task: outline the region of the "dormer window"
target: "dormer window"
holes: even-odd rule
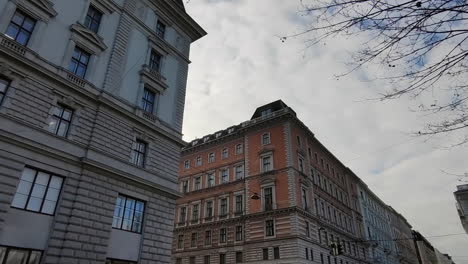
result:
[[[228,133],[232,133],[234,130],[234,128],[229,128],[228,131]]]
[[[156,35],[163,39],[164,39],[166,29],[166,25],[160,21],[158,21],[156,27]]]
[[[264,117],[269,115],[273,112],[272,111],[271,109],[267,109],[261,112],[261,116]]]
[[[90,5],[85,19],[84,26],[96,33],[98,32],[101,21],[102,15],[103,15],[102,12],[98,11],[94,6]]]
[[[222,133],[220,132],[219,132],[215,134],[216,138],[220,137]]]

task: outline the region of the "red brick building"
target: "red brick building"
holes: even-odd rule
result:
[[[359,179],[318,141],[310,130],[296,117],[296,113],[280,100],[258,108],[250,120],[191,142],[184,148],[180,165],[180,191],[185,195],[177,201],[173,248],[173,264],[232,263],[304,263],[347,264],[368,263],[364,244],[355,242],[362,238],[362,216],[358,209],[356,184]],[[333,241],[343,245],[344,254],[336,257],[330,255],[329,244]]]

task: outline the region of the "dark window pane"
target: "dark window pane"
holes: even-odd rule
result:
[[[11,24],[10,24],[7,29],[6,34],[8,36],[12,38],[12,39],[16,39],[16,35],[17,35],[19,31],[19,27],[17,25]]]

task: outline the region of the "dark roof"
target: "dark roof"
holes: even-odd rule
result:
[[[288,107],[282,100],[279,100],[272,102],[262,106],[258,107],[251,118],[251,120],[259,117],[263,114],[261,113],[267,110],[270,110],[270,112],[274,112],[283,109],[288,108]],[[291,109],[290,110],[295,113],[293,114],[296,115],[296,113]]]

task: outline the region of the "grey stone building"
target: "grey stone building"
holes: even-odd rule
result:
[[[465,185],[461,185],[457,186],[457,191],[454,192],[454,195],[457,202],[457,205],[456,203],[458,213],[463,227],[468,234],[468,184],[463,184]]]
[[[0,0],[0,263],[169,263],[170,259],[175,200],[179,195],[177,188],[178,161],[182,144],[181,136],[190,44],[207,33],[186,13],[181,0]]]

